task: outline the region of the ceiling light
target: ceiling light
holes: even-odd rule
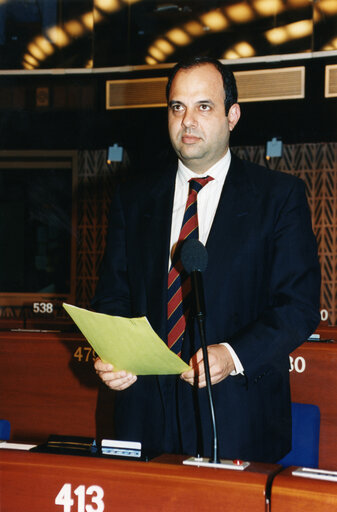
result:
[[[253,47],[247,42],[245,41],[241,41],[243,42],[238,43],[234,46],[234,50],[238,53],[240,57],[244,57],[246,58],[251,57],[255,55],[255,51]]]
[[[283,27],[278,27],[272,29],[265,32],[265,36],[269,43],[274,44],[274,45],[281,44],[287,41],[288,37],[286,29]]]
[[[265,32],[265,36],[271,44],[282,44],[290,40],[301,38],[305,37],[312,34],[313,28],[312,20],[303,20],[298,22],[297,22],[286,25],[282,27],[278,27]]]
[[[332,15],[337,13],[337,2],[334,0],[320,0],[320,2],[315,4],[315,7],[318,7],[319,10],[324,12],[326,14]]]
[[[179,28],[175,28],[166,33],[166,37],[171,40],[174,44],[181,46],[188,45],[191,41],[191,40],[188,34],[183,30]]]
[[[193,20],[188,22],[184,25],[184,29],[190,34],[195,37],[204,35],[204,28],[202,24],[195,20]]]
[[[227,59],[231,59],[248,58],[253,56],[256,54],[255,50],[248,42],[244,41],[238,43],[231,48],[225,51],[224,55],[223,53],[223,58]]]
[[[312,20],[302,20],[288,25],[284,28],[286,28],[291,39],[301,38],[309,35],[312,34],[313,28],[313,24]]]
[[[65,30],[70,36],[74,37],[78,37],[82,35],[84,31],[84,28],[82,24],[77,20],[71,20],[65,24]]]
[[[287,0],[287,7],[292,7],[297,9],[307,7],[309,7],[312,2],[312,0]],[[313,0],[315,1],[317,0]]]
[[[283,0],[255,0],[253,3],[253,8],[262,16],[272,16],[281,12],[285,9],[284,5],[282,1]]]
[[[65,32],[64,30],[57,26],[52,26],[54,27],[49,28],[47,32],[47,34],[49,38],[53,43],[59,47],[63,47],[69,44],[70,40],[68,36]]]
[[[149,56],[148,55],[145,59],[145,60],[148,65],[153,65],[157,64],[157,61],[153,58]]]
[[[252,20],[254,17],[254,13],[251,7],[247,4],[243,2],[238,4],[234,4],[226,8],[225,9],[226,15],[233,21],[237,23],[243,23]]]
[[[54,53],[54,48],[52,44],[44,37],[40,36],[37,36],[34,41],[34,44],[40,48],[44,54],[45,57]]]
[[[323,50],[336,50],[337,48],[337,37],[328,42],[323,48]]]
[[[23,59],[26,62],[30,65],[35,66],[33,67],[38,67],[39,63],[39,61],[31,55],[30,54],[26,54]]]
[[[27,46],[27,49],[31,55],[40,61],[44,59],[45,57],[45,55],[43,51],[33,42]]]
[[[105,18],[101,10],[100,10],[95,7],[93,10],[93,15],[94,23],[98,23],[102,22]]]
[[[93,31],[94,27],[94,17],[93,12],[88,12],[81,16],[81,21],[86,28],[90,31]]]
[[[148,53],[154,58],[158,61],[164,61],[165,59],[165,54],[158,48],[154,46],[152,46],[148,49]]]
[[[121,4],[119,0],[95,0],[94,3],[96,8],[97,8],[105,12],[113,12],[117,10],[121,9]]]
[[[221,31],[225,29],[228,25],[228,21],[227,19],[222,12],[218,9],[217,10],[211,11],[200,16],[200,19],[210,30],[215,31]]]
[[[22,66],[23,64],[24,69],[31,70],[35,69],[35,66],[33,66],[30,64],[24,61],[23,60]]]
[[[225,59],[229,59],[233,60],[234,59],[238,59],[239,57],[239,55],[232,49],[230,49],[223,54],[223,58]]]
[[[37,59],[33,61],[30,59],[29,65],[34,67],[38,67],[43,60],[44,60],[54,52],[54,47],[45,37],[41,36],[37,36],[29,45],[28,43],[27,49],[33,57]],[[31,69],[33,68],[28,68]]]
[[[175,48],[174,47],[174,46],[165,39],[161,38],[162,39],[158,39],[154,44],[154,45],[167,55],[173,53]]]

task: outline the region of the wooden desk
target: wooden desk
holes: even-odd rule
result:
[[[320,334],[321,339],[329,339],[333,340],[337,342],[337,326],[329,326],[323,323],[321,323],[317,329],[315,333]]]
[[[48,511],[71,512],[98,511],[109,510],[131,512],[176,512],[180,510],[195,512],[213,510],[231,512],[245,511],[266,512],[266,488],[272,476],[280,467],[264,464],[255,464],[243,471],[234,471],[183,466],[180,458],[165,457],[153,462],[133,462],[73,456],[43,454],[5,450],[1,449],[0,457],[1,512],[17,512],[22,509],[26,512]],[[68,508],[61,504],[63,498],[68,502]],[[97,502],[92,501],[96,496]],[[72,506],[70,500],[74,500]]]
[[[73,334],[65,334],[57,332],[0,332],[0,417],[11,422],[11,440],[39,443],[47,439],[50,434],[73,435],[95,437],[95,417],[98,381],[92,363],[93,354],[81,335]]]
[[[298,512],[302,511],[319,512],[324,512],[337,510],[337,483],[328,481],[316,480],[300,477],[296,477],[291,475],[293,468],[288,468],[276,476],[272,484],[271,501],[271,506],[272,512]]]
[[[99,430],[109,434],[113,431],[112,418],[113,405],[110,391],[106,390],[97,412],[96,411],[98,380],[92,365],[93,353],[81,335],[65,333],[17,332],[0,332],[0,416],[10,421],[13,441],[41,442],[46,440],[50,434],[73,435],[96,437],[96,416]],[[293,401],[318,404],[321,414],[320,467],[328,469],[337,469],[337,343],[305,343],[291,355],[293,369],[290,375]]]
[[[292,401],[297,402],[314,404],[319,406],[321,415],[320,432],[320,441],[319,464],[321,468],[337,470],[337,445],[336,441],[337,437],[337,343],[319,343],[306,343],[291,354],[292,370],[290,375],[291,387]]]

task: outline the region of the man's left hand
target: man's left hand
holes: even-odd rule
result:
[[[208,354],[211,382],[212,385],[216,384],[228,377],[231,372],[235,370],[234,363],[229,351],[224,345],[218,344],[214,345],[207,346]],[[206,386],[206,379],[202,349],[200,348],[197,352],[191,359],[189,363],[192,369],[181,374],[181,378],[190,384],[202,388]]]

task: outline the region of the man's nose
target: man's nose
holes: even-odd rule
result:
[[[195,112],[191,109],[189,109],[187,108],[184,115],[182,122],[185,127],[188,128],[195,127],[197,124],[197,120],[195,114]]]

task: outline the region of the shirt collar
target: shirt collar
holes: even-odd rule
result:
[[[230,165],[231,159],[231,154],[229,148],[224,156],[209,169],[205,173],[201,174],[195,173],[185,166],[181,160],[178,160],[178,175],[177,175],[179,182],[185,184],[192,178],[199,178],[201,177],[212,176],[216,182],[217,181],[224,182],[226,176]]]

